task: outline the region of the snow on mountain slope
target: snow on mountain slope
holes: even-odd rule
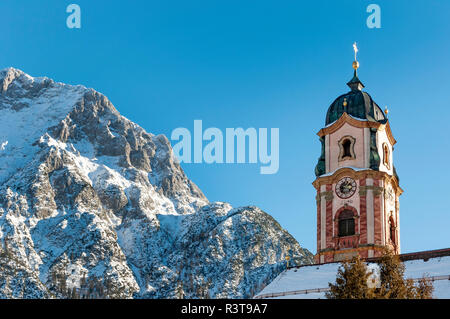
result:
[[[300,264],[312,262],[312,255],[301,247],[274,219],[256,207],[233,208],[225,203],[210,203],[196,185],[188,179],[175,159],[169,142],[165,136],[150,134],[134,123],[121,116],[105,96],[91,89],[58,83],[46,78],[33,78],[18,70],[11,68],[0,71],[0,246],[3,255],[11,256],[28,273],[38,278],[32,292],[20,296],[4,289],[6,297],[76,297],[80,296],[118,298],[237,297],[251,297],[281,271],[286,253],[292,255]],[[0,270],[0,280],[9,280],[8,272]]]
[[[0,299],[13,298],[28,298],[35,299],[50,298],[54,297],[51,293],[41,282],[38,277],[19,261],[17,260],[11,255],[2,251],[0,254],[0,265],[1,269],[0,284]]]
[[[28,161],[36,150],[31,144],[44,134],[49,127],[58,124],[87,90],[81,86],[70,86],[56,83],[46,78],[33,78],[18,70],[12,69],[0,70],[0,91],[1,95],[0,114],[0,157],[0,183],[4,182],[8,177]]]

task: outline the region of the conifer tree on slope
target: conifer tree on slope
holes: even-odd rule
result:
[[[371,288],[367,285],[367,281],[370,276],[365,263],[359,257],[355,257],[349,262],[345,260],[339,268],[335,284],[329,282],[330,291],[325,294],[328,299],[369,299],[373,298],[380,299],[428,299],[432,298],[433,287],[431,281],[423,276],[415,285],[413,280],[404,278],[405,267],[397,255],[392,254],[392,252],[386,249],[378,262],[380,270],[380,286],[377,288]]]

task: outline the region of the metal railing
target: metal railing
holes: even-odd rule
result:
[[[326,292],[330,290],[330,288],[314,288],[310,289],[298,290],[275,293],[269,293],[255,296],[254,299],[259,299],[272,298],[286,296],[303,294],[318,293]],[[425,278],[432,281],[432,282],[440,280],[450,280],[450,275],[441,275],[443,276],[439,276],[425,277]],[[413,278],[414,281],[418,281],[422,279],[423,278]]]

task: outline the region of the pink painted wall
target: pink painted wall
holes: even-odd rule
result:
[[[364,159],[365,157],[364,134],[364,129],[351,126],[346,122],[339,130],[329,135],[329,147],[328,151],[329,165],[329,171],[332,172],[341,167],[349,166],[361,168],[365,168],[365,163]],[[338,161],[340,152],[339,143],[342,137],[347,135],[351,136],[356,139],[354,147],[356,158],[352,160]]]

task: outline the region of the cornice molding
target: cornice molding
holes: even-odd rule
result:
[[[361,245],[360,245],[356,248],[347,249],[343,250],[339,250],[334,248],[328,248],[320,250],[320,251],[314,256],[319,257],[323,255],[327,255],[331,254],[335,255],[339,254],[350,253],[366,250],[374,250],[383,251],[386,247],[386,246],[371,244],[365,244]]]
[[[391,143],[392,147],[396,142],[395,138],[394,138],[390,127],[389,120],[386,121],[386,124],[382,124],[378,122],[368,121],[364,121],[358,120],[344,112],[339,119],[329,126],[321,129],[317,134],[320,137],[331,134],[335,132],[341,128],[345,123],[347,123],[352,126],[358,128],[374,128],[380,131],[385,130],[390,143]]]
[[[359,170],[357,171],[351,168],[347,167],[343,167],[335,171],[333,175],[329,175],[321,177],[320,176],[312,183],[315,188],[319,191],[321,185],[328,184],[334,184],[342,178],[346,176],[350,177],[354,179],[363,179],[370,178],[385,181],[385,184],[389,183],[392,184],[396,194],[400,196],[403,192],[396,177],[385,172],[377,171],[370,169]],[[364,190],[366,190],[370,187],[365,186]]]

